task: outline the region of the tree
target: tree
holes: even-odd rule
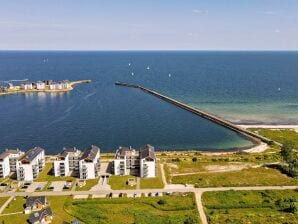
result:
[[[192,162],[197,162],[197,157],[193,157],[192,160]]]

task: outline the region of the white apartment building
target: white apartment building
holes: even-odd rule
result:
[[[98,175],[99,170],[100,166],[100,149],[96,146],[92,146],[84,152],[80,160],[79,165],[79,170],[80,174],[79,177],[81,179],[93,179],[97,177]]]
[[[29,182],[34,180],[43,169],[45,165],[45,150],[39,147],[36,147],[26,152],[24,156],[18,161],[17,170],[17,180],[20,181],[27,181]]]
[[[10,171],[9,158],[9,154],[6,152],[4,152],[0,154],[0,178],[4,178],[10,175]]]
[[[146,145],[140,149],[140,177],[144,178],[148,177],[148,178],[152,177],[156,177],[156,159],[155,154],[154,147],[150,145]]]
[[[25,90],[32,90],[33,88],[33,87],[32,83],[28,83],[30,82],[26,83],[22,83],[21,85],[21,88]]]
[[[79,164],[81,155],[81,151],[78,149],[74,147],[75,148],[63,148],[63,150],[56,158],[54,162],[54,175],[57,176],[79,176]]]
[[[150,145],[146,145],[139,150],[136,150],[130,147],[129,148],[125,147],[120,147],[116,152],[113,164],[114,168],[114,175],[136,175],[142,177],[154,177],[156,176],[155,167],[156,160],[155,156],[154,147]]]
[[[119,147],[119,148],[116,152],[114,160],[114,175],[139,175],[139,168],[140,164],[139,151],[136,150],[130,147]]]
[[[36,89],[40,90],[44,90],[46,85],[45,86],[45,82],[39,81],[37,81],[36,84]]]
[[[0,154],[0,177],[6,177],[10,175],[12,173],[16,172],[19,158],[25,153],[23,152],[18,149],[14,150],[10,149],[11,150],[5,149],[7,150]]]
[[[18,163],[19,159],[25,154],[24,152],[19,150],[20,149],[6,149],[6,151],[9,155],[10,172],[12,173],[17,171]]]

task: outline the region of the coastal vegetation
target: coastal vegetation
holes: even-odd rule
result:
[[[291,142],[296,150],[298,147],[298,132],[292,129],[274,129],[256,128],[252,128],[248,129],[259,134],[263,136],[283,144]]]
[[[249,191],[234,191],[215,192],[207,192],[203,193],[202,200],[207,215],[208,223],[212,224],[231,223],[273,223],[271,224],[283,223],[292,224],[297,223],[298,217],[298,203],[298,194],[297,190],[283,190]]]
[[[259,167],[257,168],[246,168],[242,170],[237,171],[221,172],[208,172],[197,174],[186,175],[174,176],[171,177],[171,183],[178,184],[193,184],[197,187],[217,187],[240,186],[264,186],[287,185],[298,185],[298,180],[287,176],[288,175],[283,174],[278,170],[265,167]]]

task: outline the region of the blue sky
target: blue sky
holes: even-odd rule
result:
[[[298,50],[298,1],[294,0],[208,0],[204,1],[194,0],[84,0],[0,0],[0,50],[7,50],[101,50],[230,50]]]

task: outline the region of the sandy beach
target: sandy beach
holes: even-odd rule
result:
[[[273,129],[294,129],[297,133],[298,131],[298,125],[237,125],[239,126],[246,129],[249,128],[258,128]]]

